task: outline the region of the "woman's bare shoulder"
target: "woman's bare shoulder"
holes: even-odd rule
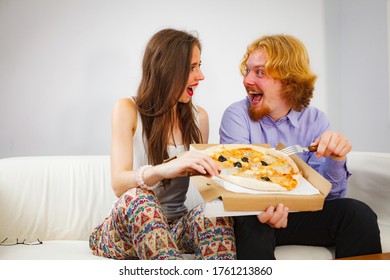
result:
[[[121,110],[136,109],[136,105],[134,100],[132,99],[134,98],[122,98],[118,100],[117,100],[114,105],[114,110]]]
[[[117,124],[121,124],[125,126],[130,126],[132,130],[134,130],[136,126],[137,118],[137,110],[136,105],[133,99],[131,98],[122,98],[117,101],[114,105],[112,112],[112,116],[113,122]]]

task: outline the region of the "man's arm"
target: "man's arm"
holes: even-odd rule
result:
[[[324,163],[317,167],[317,171],[332,184],[332,189],[326,199],[332,199],[344,197],[347,191],[347,181],[349,176],[351,175],[346,166],[347,154],[352,150],[352,146],[348,139],[343,134],[327,130],[326,130],[312,143],[319,146],[315,155],[312,155],[312,158],[319,158],[324,157],[325,159]]]

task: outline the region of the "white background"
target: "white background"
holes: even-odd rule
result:
[[[335,130],[343,132],[351,140],[354,150],[390,152],[390,143],[387,28],[386,0],[236,0],[199,0],[195,1],[179,0],[145,0],[141,1],[119,0],[0,0],[0,157],[35,155],[57,155],[108,154],[110,146],[110,122],[112,106],[119,98],[135,95],[139,81],[143,51],[148,39],[158,30],[169,27],[190,31],[196,30],[203,44],[202,67],[206,78],[197,89],[194,100],[208,111],[210,120],[210,143],[219,143],[218,130],[222,114],[227,106],[245,97],[238,66],[248,44],[264,34],[277,33],[289,33],[301,39],[307,47],[314,72],[319,76],[312,105],[316,106],[327,113]]]

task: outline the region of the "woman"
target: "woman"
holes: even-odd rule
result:
[[[188,151],[191,143],[206,143],[208,139],[208,115],[201,107],[193,105],[191,99],[199,82],[204,79],[200,66],[201,62],[201,44],[197,38],[188,33],[172,29],[164,29],[155,34],[149,42],[144,53],[142,78],[136,98],[120,99],[114,108],[112,122],[111,170],[113,190],[119,198],[108,217],[92,233],[90,239],[90,247],[95,255],[119,259],[137,258],[142,259],[182,259],[182,253],[194,253],[196,259],[236,259],[232,218],[204,218],[201,204],[188,212],[184,203],[190,179],[184,175],[189,171],[211,176],[218,174],[221,169],[211,158],[196,151]]]

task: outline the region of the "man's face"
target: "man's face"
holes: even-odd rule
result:
[[[265,75],[265,67],[267,60],[266,52],[258,50],[251,53],[246,63],[246,73],[243,82],[247,92],[251,105],[249,109],[249,114],[252,120],[258,121],[266,115],[268,115],[275,121],[288,114],[290,108],[282,97],[282,85],[281,81]]]

